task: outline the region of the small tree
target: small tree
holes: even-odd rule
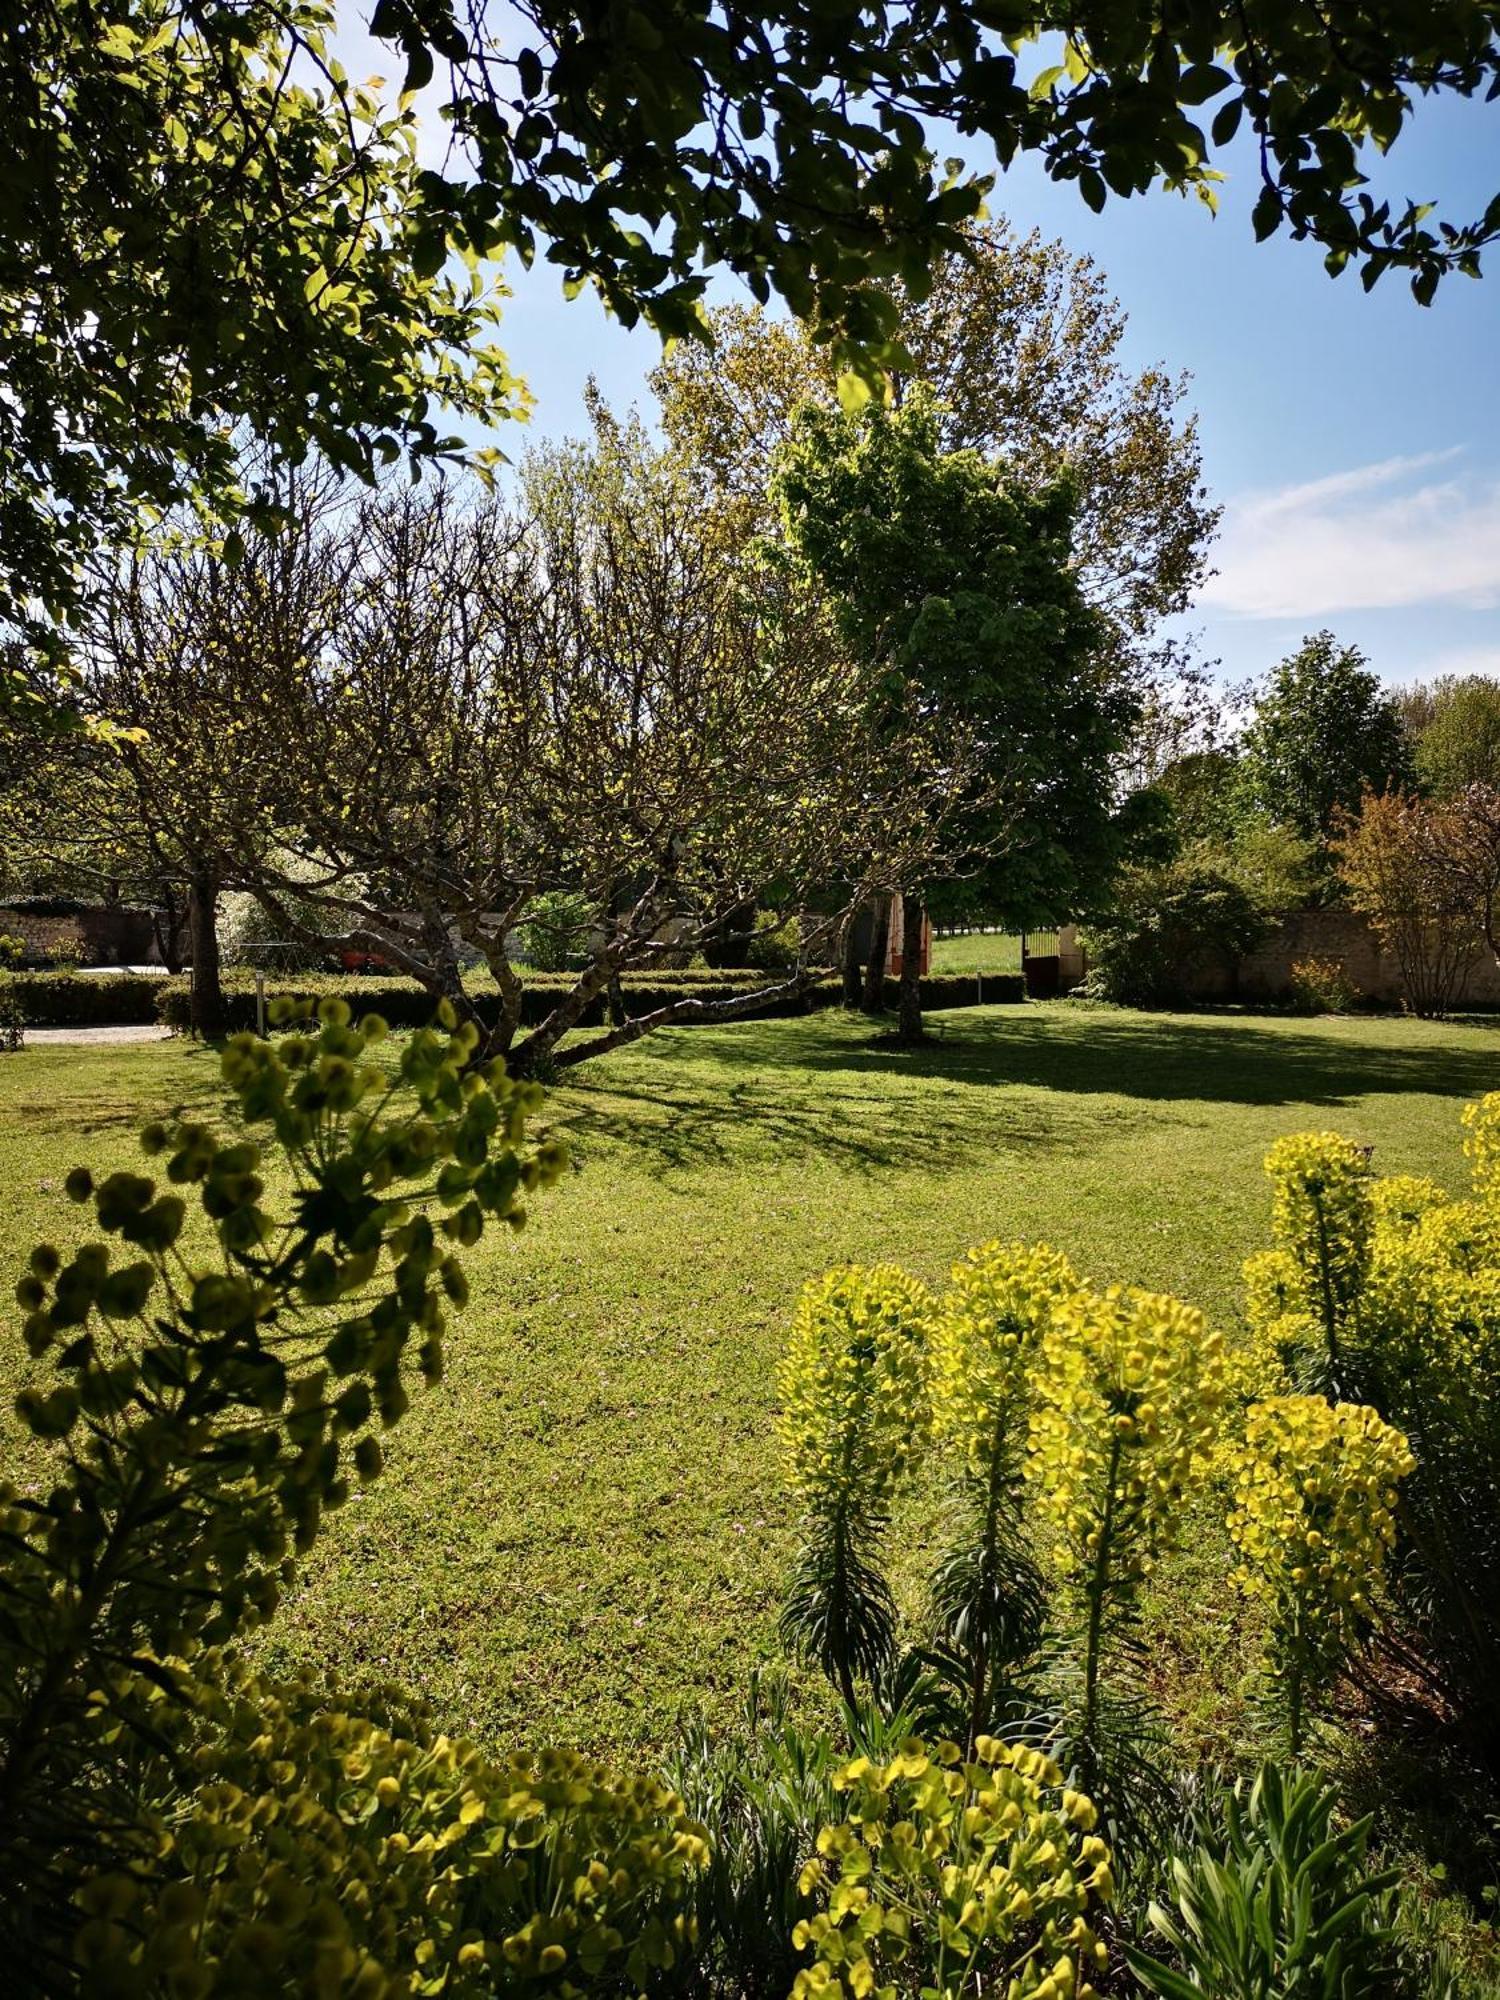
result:
[[[1395,791],[1365,796],[1357,818],[1348,820],[1333,845],[1339,875],[1354,906],[1369,918],[1383,945],[1396,956],[1407,1002],[1419,1016],[1444,1016],[1462,995],[1484,936],[1471,885],[1451,858],[1462,839],[1450,809],[1432,806],[1410,793]]]

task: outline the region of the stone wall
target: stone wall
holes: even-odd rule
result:
[[[1278,1001],[1287,998],[1292,968],[1300,960],[1316,958],[1338,962],[1360,997],[1387,1004],[1398,1004],[1404,997],[1399,968],[1393,956],[1384,950],[1366,918],[1354,912],[1332,909],[1313,909],[1284,913],[1260,946],[1236,961],[1220,957],[1205,960],[1190,972],[1187,987],[1192,998],[1207,1000]],[[1461,1002],[1483,1006],[1500,1006],[1500,970],[1487,952],[1477,957]]]
[[[121,905],[88,907],[64,914],[44,914],[30,910],[0,907],[0,933],[24,939],[28,959],[46,961],[63,959],[90,966],[144,963],[156,960],[157,956],[150,912]]]

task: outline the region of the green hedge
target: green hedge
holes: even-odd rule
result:
[[[267,997],[336,993],[347,999],[357,1013],[375,1012],[396,1028],[424,1025],[433,1015],[431,996],[415,982],[367,975],[313,975],[267,982]],[[684,999],[720,1000],[753,991],[767,983],[764,975],[749,976],[682,972],[654,978],[628,975],[622,982],[628,1012],[634,1017]],[[527,976],[521,1015],[524,1026],[538,1025],[574,984],[569,974],[539,974]],[[948,975],[922,981],[923,1007],[938,1009],[975,1005],[980,995],[976,980],[969,975]],[[756,1010],[762,1018],[796,1015],[839,1003],[841,982],[826,974],[801,996]],[[174,979],[158,983],[159,1021],[178,1032],[186,1031],[190,1021],[189,987],[186,979]],[[256,1026],[254,986],[237,977],[225,987],[227,1025],[231,1032]],[[1018,975],[994,975],[983,980],[984,1004],[1018,1003],[1024,999],[1024,980]],[[480,1018],[491,1021],[499,1010],[498,994],[479,986],[472,992]],[[595,1028],[606,1020],[602,998],[583,1014],[580,1025]],[[887,981],[887,1002],[894,1010],[898,991],[896,981]]]
[[[157,1006],[165,980],[155,977],[127,974],[19,973],[4,976],[4,985],[16,994],[25,1024],[35,1027],[150,1025],[158,1020]]]

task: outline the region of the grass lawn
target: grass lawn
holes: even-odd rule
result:
[[[1263,1240],[1268,1198],[1259,1163],[1277,1134],[1332,1126],[1375,1146],[1378,1167],[1462,1178],[1457,1109],[1500,1079],[1500,1028],[1481,1023],[1141,1015],[1055,1004],[936,1016],[942,1043],[913,1057],[869,1048],[869,1027],[836,1016],[665,1033],[579,1074],[554,1096],[551,1115],[572,1137],[579,1173],[536,1205],[532,1228],[473,1253],[474,1302],[450,1338],[450,1373],[391,1437],[386,1478],[336,1517],[265,1645],[276,1662],[311,1659],[346,1677],[391,1676],[427,1692],[452,1726],[494,1740],[572,1741],[600,1748],[664,1741],[682,1701],[735,1706],[750,1665],[775,1653],[774,1624],[794,1524],[779,1490],[771,1421],[773,1370],[799,1283],[833,1261],[897,1258],[934,1281],[967,1245],[990,1236],[1051,1239],[1097,1280],[1129,1279],[1178,1291],[1233,1326],[1239,1259]],[[178,1102],[217,1103],[216,1059],[186,1044],[34,1049],[0,1061],[3,1261],[14,1269],[40,1236],[66,1243],[84,1219],[59,1192],[70,1165],[134,1162],[132,1135],[141,1120]],[[1179,1724],[1211,1746],[1223,1725],[1197,1674],[1226,1642],[1212,1621],[1163,1618],[1162,1674],[1180,1689]],[[1223,1576],[1222,1544],[1196,1534],[1163,1603],[1202,1601]],[[14,1337],[2,1368],[17,1380],[25,1360]],[[4,1456],[17,1456],[16,1427],[3,1417]]]
[[[948,936],[935,936],[932,941],[931,970],[934,975],[1013,973],[1021,971],[1020,938],[1015,935],[974,932]]]

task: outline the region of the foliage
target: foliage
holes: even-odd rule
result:
[[[1216,870],[1181,861],[1158,867],[1126,867],[1116,881],[1111,907],[1088,925],[1083,941],[1089,960],[1088,992],[1094,997],[1137,1006],[1157,1005],[1186,997],[1195,972],[1221,958],[1233,962],[1260,942],[1266,930],[1265,916],[1244,887]]]
[[[1305,640],[1301,648],[1278,666],[1257,693],[1253,714],[1240,744],[1240,777],[1248,799],[1272,820],[1283,823],[1309,839],[1326,840],[1337,831],[1341,816],[1357,812],[1366,791],[1384,792],[1410,780],[1410,757],[1397,706],[1356,647],[1342,647],[1327,630]]]
[[[1266,1376],[1359,1399],[1408,1440],[1415,1465],[1405,1477],[1389,1580],[1389,1604],[1381,1608],[1374,1655],[1363,1674],[1377,1702],[1401,1707],[1403,1684],[1446,1709],[1474,1754],[1492,1771],[1500,1757],[1487,1690],[1500,1668],[1500,1504],[1494,1412],[1500,1384],[1500,1223],[1495,1172],[1500,1096],[1491,1094],[1464,1113],[1474,1190],[1469,1199],[1450,1199],[1436,1183],[1411,1175],[1372,1180],[1363,1150],[1333,1135],[1305,1135],[1279,1143],[1267,1161],[1275,1179],[1274,1248],[1247,1264],[1248,1314]]]
[[[235,453],[240,424],[296,462],[311,450],[364,476],[406,452],[414,463],[461,449],[434,421],[442,405],[472,417],[506,416],[517,409],[516,387],[487,337],[494,309],[483,287],[449,268],[421,204],[411,105],[389,109],[347,78],[333,55],[334,8],[326,1],[120,0],[106,21],[80,0],[40,8],[10,12],[0,39],[0,88],[13,164],[0,244],[6,278],[0,322],[8,385],[0,448],[8,504],[0,550],[0,619],[55,647],[84,587],[83,563],[100,540],[125,538],[141,509],[157,512],[186,497],[227,522],[246,508],[263,520],[281,496],[274,473],[248,478]]]
[[[148,1025],[158,1020],[158,1006],[167,982],[155,975],[96,972],[53,972],[0,973],[0,991],[9,996],[27,1024],[37,1026]]]
[[[1366,190],[1362,163],[1400,137],[1419,93],[1483,98],[1498,68],[1486,15],[1462,9],[1391,20],[1362,3],[1342,23],[1334,68],[1320,18],[1260,1],[1208,8],[1190,24],[1168,9],[1092,0],[1080,10],[1035,5],[1006,15],[1002,48],[986,22],[960,9],[852,7],[831,22],[809,3],[704,20],[651,0],[602,19],[552,0],[537,5],[514,52],[495,50],[482,13],[455,1],[381,0],[371,27],[406,52],[409,84],[426,84],[437,62],[451,78],[446,113],[457,143],[445,171],[422,182],[428,217],[479,249],[513,244],[527,261],[541,247],[574,288],[589,282],[627,325],[644,316],[669,338],[696,332],[710,272],[722,266],[764,302],[775,292],[832,347],[838,367],[858,361],[871,373],[902,360],[894,312],[871,281],[897,274],[919,295],[935,251],[956,250],[990,183],[931,153],[932,129],[952,128],[992,147],[1000,165],[1032,152],[1054,179],[1074,183],[1090,208],[1161,184],[1213,197],[1215,162],[1242,129],[1257,145],[1262,179],[1252,218],[1257,239],[1282,228],[1321,245],[1334,272],[1354,261],[1368,285],[1394,264],[1426,301],[1446,269],[1474,272],[1500,221],[1493,206],[1470,226],[1436,225],[1421,204],[1397,210]]]
[[[1415,1466],[1404,1438],[1369,1408],[1310,1396],[1282,1396],[1255,1404],[1249,1411],[1243,1445],[1233,1454],[1234,1502],[1228,1529],[1242,1562],[1235,1578],[1242,1591],[1265,1599],[1271,1608],[1270,1661],[1286,1698],[1292,1756],[1301,1751],[1305,1697],[1340,1667],[1372,1615],[1395,1532],[1394,1509],[1398,1484]]]
[[[1337,1795],[1311,1774],[1266,1763],[1249,1786],[1240,1785],[1226,1800],[1223,1826],[1205,1828],[1197,1846],[1172,1862],[1172,1906],[1153,1902],[1149,1923],[1173,1952],[1170,1964],[1127,1946],[1129,1964],[1148,1992],[1166,2000],[1354,2000],[1354,1996],[1394,1996],[1408,1992],[1399,1978],[1392,1922],[1394,1871],[1375,1871],[1369,1855],[1371,1819],[1336,1827]]]
[[[799,1927],[797,1942],[813,1950],[812,1964],[793,1983],[793,2000],[919,1992],[944,2000],[995,1989],[1022,2000],[1088,2000],[1108,1956],[1092,1928],[1113,1893],[1110,1859],[1090,1800],[1068,1787],[1058,1766],[1036,1752],[982,1735],[969,1762],[953,1743],[906,1742],[887,1763],[856,1757],[832,1781],[846,1799],[844,1820],[822,1830],[802,1883],[826,1905]]]
[[[976,451],[1036,491],[1045,491],[1065,469],[1075,497],[1073,553],[1086,594],[1122,647],[1138,648],[1162,617],[1188,607],[1218,516],[1204,495],[1196,420],[1184,410],[1186,382],[1154,367],[1130,376],[1120,361],[1126,319],[1094,263],[1033,232],[1021,237],[1001,220],[968,225],[962,254],[944,253],[916,286],[888,285],[905,360],[892,378],[900,395],[920,381],[934,390],[941,448]],[[683,342],[666,355],[651,377],[667,436],[750,525],[764,521],[770,469],[804,403],[834,407],[838,391],[835,354],[806,325],[742,306],[722,306],[707,314],[713,342]]]
[[[376,1424],[395,1424],[407,1408],[411,1349],[429,1381],[443,1371],[444,1297],[463,1303],[467,1289],[457,1248],[477,1241],[491,1218],[521,1225],[523,1191],[557,1177],[561,1148],[520,1149],[536,1090],[469,1068],[473,1031],[423,1030],[404,1046],[392,1072],[371,1058],[384,1024],[326,1000],[318,1023],[271,1044],[240,1036],[225,1050],[224,1075],[247,1125],[264,1126],[294,1172],[293,1203],[282,1223],[263,1204],[262,1146],[250,1139],[221,1140],[188,1117],[146,1127],[143,1148],[166,1161],[166,1187],[138,1172],[70,1173],[66,1189],[119,1244],[87,1242],[68,1259],[42,1244],[17,1288],[28,1351],[47,1371],[16,1400],[32,1436],[53,1446],[56,1482],[44,1498],[7,1488],[0,1631],[7,1669],[0,1676],[0,1849],[6,1873],[8,1945],[40,1963],[69,1956],[79,1888],[98,1873],[149,1873],[163,1838],[141,1806],[168,1775],[155,1763],[164,1722],[203,1654],[267,1619],[325,1515],[383,1466]]]
[[[1500,681],[1486,674],[1440,676],[1434,683],[1404,690],[1398,698],[1412,749],[1416,777],[1423,791],[1441,802],[1456,797],[1474,783],[1500,788]]]
[[[1367,915],[1383,946],[1395,954],[1407,1004],[1423,1018],[1440,1018],[1461,999],[1484,934],[1475,886],[1453,862],[1466,843],[1452,806],[1433,806],[1408,792],[1365,793],[1355,818],[1346,819],[1333,845],[1338,873],[1355,908]]]
[[[1297,1011],[1308,1014],[1347,1013],[1357,1002],[1357,993],[1342,963],[1338,960],[1313,957],[1293,962],[1291,969],[1289,986],[1292,1003]]]
[[[569,1751],[517,1752],[499,1759],[439,1732],[397,1695],[383,1698],[377,1718],[343,1712],[313,1676],[283,1688],[223,1667],[206,1682],[189,1679],[173,1692],[188,1703],[193,1729],[184,1796],[173,1801],[149,1869],[93,1876],[81,1889],[76,1954],[90,1992],[126,1996],[174,1989],[226,1995],[345,1993],[394,1996],[432,1985],[449,1994],[478,1996],[514,1982],[537,1994],[573,1996],[641,1988],[679,1960],[692,1940],[687,1895],[708,1854],[702,1829],[659,1780],[615,1774]]]
[[[539,896],[530,904],[526,922],[519,927],[523,953],[529,965],[538,970],[556,972],[564,971],[586,957],[594,919],[586,901],[574,892],[554,889]]]
[[[889,1587],[877,1564],[891,1500],[923,1443],[925,1428],[925,1336],[932,1303],[925,1289],[896,1266],[840,1267],[805,1286],[778,1374],[779,1430],[786,1458],[786,1484],[805,1509],[805,1541],[782,1621],[783,1639],[821,1665],[852,1703],[857,1676],[876,1677],[893,1650],[895,1618]]]

